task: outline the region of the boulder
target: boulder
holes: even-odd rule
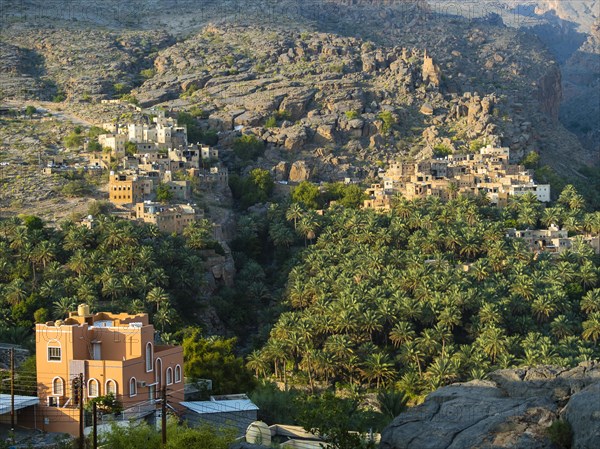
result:
[[[323,145],[335,141],[335,137],[334,132],[335,128],[333,125],[329,125],[325,124],[326,125],[321,125],[317,127],[316,132],[314,136],[314,140],[316,144]]]
[[[429,103],[425,103],[421,106],[420,111],[421,113],[425,115],[433,115],[434,111],[434,110],[433,106]]]
[[[574,436],[572,449],[596,448],[600,448],[600,383],[596,383],[571,396],[563,412],[563,416],[570,424],[572,428]]]
[[[260,125],[263,119],[261,115],[251,111],[246,111],[241,114],[236,116],[234,119],[234,125],[249,126],[253,127]]]
[[[287,179],[288,177],[289,165],[286,161],[281,161],[275,166],[271,169],[273,176],[276,181],[283,181]]]
[[[441,80],[441,71],[438,65],[434,63],[433,59],[427,55],[425,51],[424,58],[422,68],[422,76],[423,82],[427,85],[431,84],[435,86],[435,87],[439,87]]]
[[[284,146],[288,151],[295,152],[302,150],[305,143],[308,137],[305,128],[301,126],[297,127],[292,127],[286,130],[285,135]]]
[[[600,448],[600,363],[588,362],[584,366],[568,369],[545,366],[533,368],[500,370],[490,374],[487,381],[474,381],[446,386],[430,394],[423,403],[398,416],[382,433],[380,449],[458,449],[467,448],[556,449],[555,445],[550,440],[547,429],[560,415],[571,425],[574,437],[573,449]]]
[[[310,177],[311,171],[306,162],[307,161],[297,161],[292,164],[289,174],[289,181],[292,182],[296,182],[296,183],[308,180]]]
[[[283,100],[280,105],[280,110],[289,112],[292,121],[296,121],[303,117],[306,113],[308,105],[311,101],[317,91],[313,89],[306,89],[308,90],[293,91],[285,98]]]

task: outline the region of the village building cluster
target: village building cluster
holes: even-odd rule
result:
[[[532,172],[521,165],[510,163],[510,148],[486,146],[475,154],[452,154],[443,159],[427,159],[420,161],[400,162],[392,163],[388,169],[380,173],[381,182],[373,185],[365,191],[369,199],[364,201],[364,207],[380,210],[390,210],[393,196],[399,194],[408,200],[433,196],[445,201],[452,199],[459,194],[474,195],[485,194],[491,203],[502,207],[506,205],[509,197],[531,193],[541,202],[550,202],[550,186],[546,184],[537,184],[533,181]]]
[[[101,126],[109,132],[98,136],[98,143],[102,146],[103,151],[88,153],[89,167],[110,170],[108,188],[109,200],[113,205],[130,211],[132,219],[156,225],[160,231],[181,233],[186,226],[204,216],[203,211],[190,203],[192,199],[192,184],[197,183],[201,189],[212,190],[214,186],[221,187],[228,185],[228,171],[219,161],[219,153],[217,149],[205,145],[188,143],[187,130],[185,126],[180,126],[175,119],[165,116],[164,111],[158,110],[149,124],[124,124],[106,123]]]
[[[554,254],[559,254],[573,247],[574,243],[576,237],[581,238],[582,242],[586,243],[591,246],[596,254],[600,254],[600,237],[589,234],[573,237],[568,235],[568,231],[564,229],[560,229],[557,225],[553,224],[546,229],[531,229],[519,230],[512,228],[505,231],[508,238],[518,238],[523,240],[531,251],[538,253],[543,252]]]

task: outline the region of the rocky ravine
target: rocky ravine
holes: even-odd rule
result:
[[[423,403],[398,416],[382,433],[381,449],[445,449],[480,448],[547,449],[559,448],[548,437],[547,428],[558,418],[566,420],[573,427],[573,449],[592,449],[600,447],[600,362],[585,362],[572,369],[545,367],[500,370],[488,375],[489,380],[454,384],[440,389],[430,394]]]

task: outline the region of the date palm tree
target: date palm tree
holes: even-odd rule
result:
[[[404,321],[400,321],[394,326],[389,335],[389,337],[393,344],[396,348],[401,346],[411,341],[415,338],[415,332],[413,326],[410,322]]]
[[[593,341],[596,346],[598,339],[600,339],[600,312],[594,312],[588,315],[588,319],[582,323],[583,327],[583,331],[582,336],[585,340]]]
[[[264,377],[268,371],[269,367],[269,363],[264,351],[254,350],[247,356],[246,361],[246,367],[255,372],[255,378]]]
[[[381,384],[392,380],[395,376],[395,371],[393,363],[390,360],[388,355],[380,352],[376,352],[369,355],[362,365],[361,370],[363,377],[369,382],[376,381],[376,388],[379,390]]]
[[[288,221],[293,221],[295,231],[297,228],[297,223],[303,216],[305,212],[299,203],[292,203],[288,209],[287,210],[285,216]]]
[[[168,293],[161,287],[156,287],[149,291],[146,297],[147,302],[155,304],[157,312],[161,310],[161,305],[168,305],[170,301],[170,297]]]

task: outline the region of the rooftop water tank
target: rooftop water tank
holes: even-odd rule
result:
[[[90,310],[89,305],[85,304],[81,304],[78,306],[77,313],[78,311],[78,316],[82,317],[89,316],[90,314]]]
[[[248,426],[245,437],[247,443],[254,444],[262,445],[267,447],[271,445],[271,432],[268,425],[261,421],[255,421]]]

